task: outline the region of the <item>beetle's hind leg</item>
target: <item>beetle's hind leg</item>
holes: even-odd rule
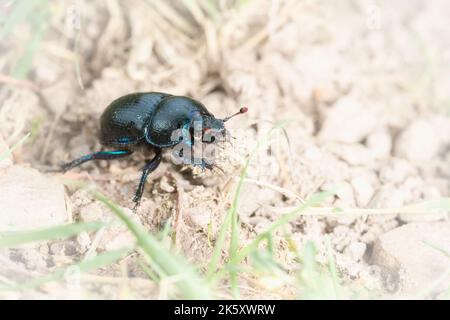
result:
[[[134,203],[135,201],[135,209],[140,203],[140,201],[143,194],[144,188],[148,175],[152,172],[158,167],[161,162],[162,156],[162,149],[160,148],[156,148],[155,151],[155,155],[151,160],[147,162],[143,169],[141,178],[133,200]]]
[[[62,164],[61,167],[61,171],[65,172],[82,164],[88,161],[95,160],[111,160],[127,156],[133,153],[133,151],[127,150],[115,150],[113,151],[103,151],[90,154],[84,156],[67,163]]]

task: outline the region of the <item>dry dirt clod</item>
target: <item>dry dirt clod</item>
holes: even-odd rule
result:
[[[355,261],[359,261],[363,256],[366,251],[367,246],[366,244],[362,242],[357,241],[349,244],[349,246],[345,249],[344,253],[350,257]]]
[[[357,170],[352,174],[352,178],[350,182],[353,188],[355,195],[356,201],[358,206],[363,207],[367,206],[370,201],[375,193],[375,189],[378,184],[378,180],[376,176],[372,171],[362,170]]]
[[[428,121],[421,119],[415,121],[406,128],[395,141],[395,155],[406,159],[412,162],[417,163],[433,159],[437,154],[442,146],[436,128]]]
[[[417,175],[417,170],[412,164],[405,160],[397,158],[393,158],[384,166],[380,170],[379,176],[382,183],[399,183],[403,182],[406,178],[410,176]]]
[[[355,206],[355,202],[353,189],[351,185],[347,182],[343,182],[341,183],[340,183],[335,186],[335,190],[337,198],[338,198],[335,203],[336,206],[342,208],[353,207]]]
[[[374,158],[372,154],[368,148],[361,144],[332,144],[327,146],[328,149],[341,159],[347,163],[352,166],[359,166],[363,165],[368,166],[373,162]]]
[[[449,279],[439,281],[440,277],[450,269],[450,259],[443,253],[431,246],[435,246],[450,253],[450,239],[449,234],[450,226],[450,222],[436,222],[434,223],[410,223],[395,229],[380,236],[375,243],[371,257],[371,261],[382,268],[385,277],[396,280],[395,286],[401,293],[410,294],[415,294],[430,289],[432,294],[448,288]],[[437,284],[434,288],[430,288],[433,284]]]
[[[449,218],[450,210],[446,210],[443,208],[438,210],[428,210],[423,212],[415,213],[403,213],[399,215],[400,220],[407,223],[412,222],[427,222],[443,220]],[[421,185],[414,191],[419,191],[421,195],[425,201],[438,201],[441,199],[442,195],[437,187],[433,186],[425,186]]]
[[[376,193],[369,203],[369,207],[380,208],[397,208],[402,206],[406,204],[410,198],[410,194],[403,188],[399,188],[392,184],[386,184],[380,187]],[[397,213],[394,210],[393,213]]]
[[[160,181],[160,187],[162,191],[169,193],[171,193],[175,191],[175,188],[171,185],[166,176],[163,176]]]
[[[64,197],[64,186],[53,178],[41,174],[37,170],[16,165],[5,169],[0,172],[0,212],[5,213],[0,215],[0,229],[5,230],[22,230],[40,228],[65,223],[71,219],[67,214]]]
[[[82,221],[86,222],[99,221],[105,221],[111,216],[110,214],[102,203],[97,202],[94,202],[82,207],[79,212],[80,217]]]
[[[22,248],[15,250],[11,260],[23,263],[28,270],[46,270],[47,265],[45,259],[45,255],[41,253],[33,248]]]
[[[386,128],[382,128],[374,131],[367,137],[366,144],[372,154],[372,156],[378,159],[381,159],[389,157],[392,147],[392,140],[391,136]]]
[[[104,232],[104,233],[99,235],[98,245],[95,249],[100,252],[105,251],[110,251],[117,250],[124,247],[130,247],[134,246],[136,241],[134,236],[124,227],[112,227]]]
[[[444,220],[449,216],[447,212],[443,211],[438,211],[436,212],[412,213],[399,214],[399,219],[403,222],[409,223],[410,222],[428,222],[435,221]]]
[[[374,130],[378,122],[376,115],[366,108],[353,97],[344,97],[339,100],[325,115],[324,121],[319,136],[319,140],[327,142],[357,143],[365,138]]]

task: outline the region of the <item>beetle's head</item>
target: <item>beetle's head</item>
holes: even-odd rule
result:
[[[248,111],[248,107],[242,107],[238,112],[234,114],[223,119],[218,119],[211,115],[203,116],[202,138],[202,142],[207,143],[211,143],[217,140],[225,140],[228,133],[228,131],[225,127],[225,123],[232,118],[237,115],[245,113]]]

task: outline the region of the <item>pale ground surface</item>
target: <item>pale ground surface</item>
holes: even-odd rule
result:
[[[281,133],[269,150],[263,149],[252,163],[238,211],[242,224],[241,239],[244,244],[273,221],[315,192],[337,188],[337,196],[321,205],[350,209],[380,209],[367,214],[324,216],[316,215],[297,218],[287,229],[300,249],[309,239],[316,242],[319,262],[326,262],[325,243],[330,240],[339,274],[346,283],[359,284],[382,296],[407,296],[420,293],[434,283],[438,284],[426,298],[449,298],[450,277],[442,277],[450,268],[448,257],[423,242],[428,242],[450,252],[449,210],[415,209],[406,214],[402,206],[450,196],[450,32],[448,26],[450,3],[446,1],[273,1],[254,1],[240,12],[226,13],[218,38],[210,32],[206,42],[202,31],[194,31],[191,40],[168,24],[145,1],[133,0],[124,5],[112,0],[105,4],[82,1],[82,20],[79,44],[81,79],[77,79],[72,30],[67,24],[67,7],[55,5],[48,31],[34,59],[28,82],[0,84],[0,155],[33,128],[37,129],[31,140],[0,164],[0,231],[23,230],[74,221],[108,220],[112,217],[109,211],[83,191],[64,189],[58,174],[45,173],[43,169],[101,148],[96,138],[97,119],[107,104],[118,96],[135,91],[160,91],[192,96],[200,100],[218,117],[229,115],[242,105],[249,106],[250,113],[230,121],[234,149],[226,148],[220,165],[225,172],[203,172],[173,165],[167,160],[150,177],[141,207],[133,214],[131,200],[144,158],[138,155],[123,161],[91,163],[64,176],[93,184],[149,230],[155,232],[174,214],[182,200],[183,216],[178,236],[180,250],[191,261],[201,263],[209,260],[212,250],[208,237],[215,238],[234,193],[235,181],[245,155],[277,122],[292,120],[285,128],[290,144]],[[45,273],[98,252],[118,248],[133,240],[124,228],[117,227],[98,234],[83,234],[74,239],[0,251],[0,279],[19,280]],[[112,276],[127,276],[135,297],[157,297],[158,292],[138,267],[132,256],[92,276],[93,297],[121,298],[123,284]],[[29,30],[24,26],[1,44],[0,74],[9,74],[26,41]],[[49,285],[41,290],[5,294],[9,298],[33,298],[64,297],[68,294],[61,285]],[[281,237],[275,239],[281,262],[288,271],[294,260]],[[288,297],[256,287],[248,290],[247,297]]]

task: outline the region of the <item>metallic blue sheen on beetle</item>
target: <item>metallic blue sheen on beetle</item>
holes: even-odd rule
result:
[[[200,102],[185,96],[177,96],[165,93],[155,92],[146,92],[144,93],[134,93],[123,96],[113,101],[105,110],[100,119],[100,141],[102,145],[115,150],[96,152],[63,164],[61,170],[65,172],[88,161],[95,160],[111,160],[131,155],[135,151],[143,147],[154,151],[154,157],[146,163],[143,169],[141,178],[133,200],[137,206],[140,202],[148,175],[157,168],[161,161],[163,149],[172,147],[184,141],[177,139],[173,139],[173,132],[184,128],[192,132],[195,119],[201,119],[202,127],[202,134],[209,130],[214,130],[220,133],[226,132],[224,123],[235,115],[247,112],[247,108],[242,108],[234,115],[221,119],[217,119]],[[202,159],[202,167],[211,169],[212,165]],[[208,143],[213,141],[204,141],[202,142]]]

